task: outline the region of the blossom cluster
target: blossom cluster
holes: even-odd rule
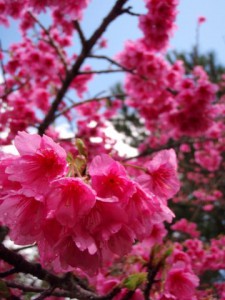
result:
[[[152,253],[151,258],[151,262],[163,260],[163,269],[157,274],[155,286],[152,290],[150,295],[151,299],[163,300],[167,299],[171,300],[204,299],[214,299],[215,288],[222,299],[225,291],[223,282],[213,284],[213,289],[199,290],[196,289],[200,283],[199,276],[206,272],[215,271],[219,269],[223,270],[225,265],[224,252],[224,236],[217,239],[213,239],[207,246],[203,242],[196,238],[188,239],[181,243],[170,243],[166,244],[163,240],[167,233],[164,227],[158,224],[154,227],[154,234],[140,243],[133,246],[132,250],[126,258],[125,266],[117,259],[110,265],[102,269],[100,274],[93,278],[88,279],[96,288],[99,293],[103,295],[109,291],[112,287],[117,285],[121,279],[128,277],[133,274],[144,274],[146,266],[149,262],[149,252]],[[136,289],[134,294],[131,299],[136,299],[143,300],[142,285]],[[115,299],[122,299],[126,293],[125,287]],[[187,223],[186,230],[194,233],[193,226]],[[183,224],[183,228],[185,231],[185,226],[184,222],[179,222]],[[168,257],[164,254],[171,252]]]
[[[113,255],[121,256],[129,252],[134,242],[150,236],[154,226],[163,222],[172,220],[173,214],[167,206],[167,199],[173,196],[179,189],[179,182],[177,176],[177,166],[175,152],[171,150],[165,150],[160,152],[142,168],[145,174],[139,176],[133,180],[129,178],[123,165],[104,154],[96,156],[89,164],[85,172],[80,169],[73,160],[67,164],[66,153],[63,148],[48,137],[20,132],[15,139],[15,145],[19,153],[18,157],[2,153],[0,162],[1,174],[1,188],[0,218],[3,223],[10,227],[10,236],[15,243],[23,245],[37,243],[39,250],[42,264],[47,265],[51,264],[56,271],[63,272],[76,268],[94,273],[100,268],[103,262],[109,261]]]
[[[188,179],[192,179],[196,182],[198,176],[200,176],[197,182],[204,182],[210,179],[204,176],[198,175],[202,168],[209,172],[221,171],[224,147],[224,124],[222,120],[224,112],[224,98],[217,100],[218,85],[211,82],[206,72],[202,67],[198,66],[194,68],[191,74],[187,78],[184,64],[178,60],[173,64],[170,64],[162,55],[157,53],[146,46],[142,39],[137,39],[139,40],[126,42],[124,49],[117,57],[118,61],[128,70],[125,81],[124,87],[127,94],[126,102],[128,106],[134,107],[143,119],[144,125],[148,131],[147,137],[139,147],[140,152],[148,151],[149,146],[156,149],[168,143],[172,140],[177,141],[188,139],[196,139],[191,148],[187,145],[187,150],[183,151],[181,146],[180,160],[190,159],[196,163],[195,172],[187,172]]]
[[[167,136],[167,141],[171,137],[179,138],[183,136],[197,137],[204,132],[209,132],[214,125],[214,119],[220,115],[224,105],[211,105],[215,99],[217,90],[217,86],[211,83],[204,70],[199,67],[194,70],[192,79],[184,76],[185,72],[183,64],[179,61],[172,65],[167,62],[164,57],[158,55],[146,46],[141,39],[136,41],[128,41],[123,52],[118,55],[118,59],[123,66],[132,71],[132,74],[127,74],[125,84],[125,89],[129,96],[127,103],[135,107],[143,117],[145,119],[147,128],[153,132],[160,130],[162,139],[161,144],[165,143],[164,136]],[[168,136],[168,128],[172,129],[169,132]]]
[[[14,139],[18,155],[0,153],[0,224],[10,227],[10,237],[16,244],[37,246],[40,255],[37,259],[45,269],[58,273],[72,272],[89,284],[91,290],[95,289],[97,294],[104,295],[118,285],[121,289],[113,299],[143,300],[149,298],[156,300],[198,300],[225,297],[225,285],[221,280],[225,267],[224,250],[224,236],[220,234],[224,228],[224,179],[225,125],[224,121],[225,107],[225,74],[221,75],[221,82],[213,79],[209,69],[194,65],[187,69],[185,61],[165,58],[165,52],[175,25],[178,0],[144,0],[147,12],[139,17],[139,27],[143,35],[137,41],[127,41],[123,50],[114,58],[104,55],[107,39],[103,35],[111,22],[124,15],[139,15],[132,11],[126,0],[117,0],[113,9],[88,39],[80,24],[83,11],[90,1],[21,0],[0,0],[0,23],[7,26],[12,18],[17,20],[21,34],[21,40],[6,49],[4,43],[0,50],[1,70],[4,76],[0,88],[0,145],[10,145]],[[120,71],[126,72],[124,88],[119,87],[111,92],[101,92],[93,97],[86,86],[96,75]],[[135,144],[139,151],[136,157],[120,157],[114,148],[114,140],[106,134],[106,129],[111,120],[122,132],[130,134],[125,140],[130,144]],[[7,279],[17,279],[16,275],[6,276],[13,271],[9,265],[0,260],[1,275],[7,284]],[[65,121],[70,128],[69,137],[64,137],[58,125]],[[92,69],[92,59],[108,64],[105,69]],[[41,23],[39,16],[44,13],[49,16],[49,26]],[[142,127],[140,139],[136,130],[136,125]],[[177,173],[178,167],[182,185],[181,193]],[[38,130],[47,135],[27,134]],[[206,19],[200,16],[197,29]],[[116,124],[117,112],[123,112]],[[137,279],[134,287],[129,286],[133,279]],[[53,113],[49,124],[44,121]],[[207,278],[208,272],[213,275],[209,282]],[[169,148],[175,148],[179,162],[178,166],[175,151]],[[83,141],[77,145],[77,138]]]
[[[146,0],[146,7],[148,11],[147,14],[140,16],[140,20],[139,27],[143,31],[144,35],[144,39],[143,40],[146,45],[152,50],[157,51],[164,50],[168,44],[169,38],[174,27],[174,23],[177,13],[176,8],[178,4],[178,0]]]
[[[163,238],[166,234],[165,229],[161,226],[156,226],[157,238],[158,236],[157,242],[160,243],[156,245],[154,240],[150,238],[146,239],[142,242],[137,244],[133,247],[131,253],[126,258],[126,269],[121,269],[120,261],[115,261],[113,265],[108,266],[99,273],[97,277],[89,279],[93,285],[97,288],[98,292],[103,295],[109,291],[114,286],[119,283],[121,278],[128,277],[133,274],[144,274],[145,268],[149,261],[149,250],[151,254],[151,260],[153,270],[154,268],[154,261],[158,261],[162,260],[164,269],[157,274],[155,286],[151,291],[150,295],[151,299],[163,300],[167,299],[172,300],[202,299],[200,298],[196,298],[197,293],[196,288],[199,284],[199,279],[196,274],[190,256],[177,244],[171,252],[172,252],[167,258],[165,254],[171,250],[168,246],[162,245]],[[143,300],[144,298],[142,291],[142,286],[139,286],[135,291],[135,292],[131,299]],[[115,299],[123,299],[124,295],[126,295],[126,290],[125,287]]]
[[[5,84],[0,86],[0,95],[2,99],[0,103],[1,110],[0,123],[0,131],[9,133],[6,137],[1,139],[0,144],[7,144],[14,139],[17,132],[22,131],[40,122],[49,109],[58,89],[60,88],[61,82],[60,76],[66,73],[64,62],[69,67],[71,63],[71,58],[69,58],[64,50],[66,46],[71,44],[70,35],[66,38],[62,38],[58,29],[52,29],[49,33],[50,39],[54,40],[54,43],[61,55],[56,57],[56,51],[49,43],[48,37],[42,31],[43,39],[36,43],[26,36],[20,43],[11,45],[9,50],[11,54],[8,61],[6,55],[5,71],[8,75],[5,79]],[[81,99],[87,90],[87,83],[93,78],[93,74],[81,74],[74,79],[71,84],[70,90],[76,92],[77,96]],[[71,121],[72,116],[72,111],[65,113],[65,117]],[[65,108],[67,103],[65,99],[60,106],[60,111]],[[86,66],[83,71],[90,71],[90,68]],[[32,64],[32,77],[30,67]]]
[[[77,19],[81,18],[83,10],[88,6],[89,0],[82,0],[70,1],[66,1],[50,0],[45,0],[41,1],[33,0],[26,0],[24,1],[20,0],[16,0],[10,1],[0,0],[0,8],[1,14],[0,23],[5,25],[9,25],[8,21],[7,16],[14,18],[19,18],[23,17],[24,13],[26,13],[27,9],[31,9],[35,12],[39,13],[47,10],[45,8],[52,8],[60,12],[65,15],[69,16],[70,20]]]

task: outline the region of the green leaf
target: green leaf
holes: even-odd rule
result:
[[[74,157],[73,157],[72,153],[68,152],[67,157],[66,159],[69,164],[73,162],[74,161]]]
[[[173,247],[168,248],[165,252],[164,255],[165,259],[166,258],[172,254],[173,252]]]
[[[80,173],[78,174],[83,174],[83,173],[86,168],[87,162],[85,158],[83,157],[77,156],[74,161],[76,168],[76,170]]]
[[[10,297],[10,291],[6,284],[3,280],[0,280],[0,299],[9,299]]]
[[[147,272],[142,272],[138,273],[132,274],[126,278],[123,282],[123,286],[132,291],[135,291],[142,283],[146,281],[147,277]]]
[[[88,154],[87,149],[84,142],[83,143],[82,139],[77,138],[75,142],[76,144],[76,146],[80,155],[82,155],[87,158]]]

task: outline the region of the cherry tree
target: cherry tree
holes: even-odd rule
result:
[[[169,46],[169,40],[174,30],[178,4],[177,0],[144,0],[145,13],[136,12],[127,0],[117,0],[90,36],[86,36],[81,25],[84,12],[88,7],[89,0],[58,1],[52,0],[0,0],[0,23],[4,26],[10,26],[11,22],[16,22],[21,33],[21,40],[5,48],[2,40],[0,51],[1,70],[3,79],[0,86],[0,121],[2,150],[0,154],[0,297],[7,299],[65,299],[71,298],[95,300],[125,299],[140,300],[170,300],[225,299],[225,288],[223,272],[225,268],[224,241],[224,172],[225,130],[224,75],[220,72],[215,82],[206,68],[195,62],[188,71],[184,59],[168,59],[166,54]],[[123,49],[113,57],[104,54],[108,44],[104,34],[108,28],[125,16],[136,18],[142,35],[139,39],[126,41]],[[126,76],[120,87],[90,97],[88,84],[98,76],[110,75],[121,71]],[[116,146],[116,138],[107,134],[107,129],[114,124],[115,128],[123,132],[126,141],[135,140],[137,155],[121,154]],[[79,40],[81,50],[74,52],[74,40]],[[14,154],[4,151],[5,146],[14,145]],[[93,61],[107,67],[95,70]],[[66,124],[68,129],[67,136],[62,131],[62,124]],[[206,18],[200,17],[197,26],[202,26]],[[49,26],[42,21],[44,15],[49,18]],[[32,250],[28,256],[26,250]]]

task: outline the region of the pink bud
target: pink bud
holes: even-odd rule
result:
[[[198,17],[198,24],[204,24],[202,23],[206,22],[207,19],[203,16],[199,16],[201,17]]]

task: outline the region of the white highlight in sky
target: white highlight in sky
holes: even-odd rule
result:
[[[116,140],[114,147],[118,152],[120,156],[132,157],[137,155],[138,153],[137,149],[128,145],[124,142],[124,134],[117,132],[111,123],[109,122],[107,122],[107,127],[105,131],[106,135],[111,138]]]

